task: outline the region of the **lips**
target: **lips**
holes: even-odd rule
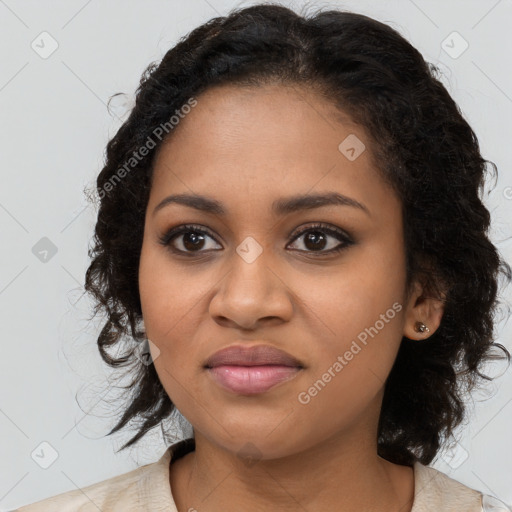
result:
[[[304,369],[303,363],[286,352],[269,345],[260,345],[249,347],[238,345],[225,348],[213,354],[205,364],[207,372],[214,382],[226,391],[240,395],[256,395],[267,392],[279,384],[292,380]]]
[[[220,366],[263,366],[274,365],[303,368],[304,366],[300,361],[291,355],[284,351],[268,345],[258,345],[249,347],[237,345],[228,347],[218,351],[208,358],[205,364],[205,368],[212,368]]]

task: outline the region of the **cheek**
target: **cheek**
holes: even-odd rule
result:
[[[315,340],[311,371],[315,379],[320,379],[319,387],[327,382],[335,397],[349,392],[352,398],[359,400],[359,393],[364,394],[366,386],[370,394],[375,393],[383,386],[394,362],[402,339],[404,306],[402,302],[405,273],[399,252],[375,246],[365,248],[364,258],[358,255],[334,272],[318,277],[305,276],[296,282],[301,284],[296,291],[302,305],[302,315],[307,315],[311,339]],[[328,397],[330,393],[324,393],[324,398]]]
[[[293,281],[291,274],[288,279],[294,283],[293,289],[297,298],[297,306],[303,309],[300,314],[314,319],[319,330],[318,337],[335,342],[336,340],[345,341],[354,338],[378,322],[377,327],[384,337],[386,331],[392,340],[392,332],[399,333],[396,318],[403,307],[402,301],[405,275],[399,259],[385,261],[379,252],[380,263],[371,253],[360,259],[356,257],[345,265],[321,274],[303,274]],[[384,324],[378,321],[383,317]]]
[[[197,271],[172,262],[165,252],[154,248],[142,248],[139,272],[139,289],[145,328],[148,337],[158,349],[157,357],[153,357],[155,369],[164,388],[171,399],[181,411],[186,411],[189,415],[195,412],[189,410],[191,396],[199,398],[205,393],[200,387],[200,379],[207,350],[205,348],[209,341],[207,336],[202,337],[198,343],[198,333],[204,332],[205,311],[214,285],[222,277],[208,270],[208,266],[197,265]]]
[[[397,301],[393,302],[393,297],[381,297],[377,301],[372,294],[352,290],[348,287],[331,294],[331,300],[316,304],[324,323],[330,327],[323,330],[329,334],[315,338],[315,349],[311,356],[312,363],[295,396],[297,412],[305,423],[309,423],[312,428],[317,428],[314,424],[313,418],[322,418],[321,430],[328,434],[337,430],[340,425],[347,425],[358,420],[369,408],[379,409],[379,398],[395,359],[401,341],[402,305]]]
[[[180,340],[177,334],[185,329],[193,331],[196,326],[195,315],[200,302],[211,287],[199,273],[184,271],[182,266],[173,265],[165,252],[159,249],[149,248],[143,245],[139,269],[139,290],[145,327],[149,338],[162,341],[167,338]]]
[[[165,261],[156,251],[146,251],[142,250],[139,271],[139,290],[145,327],[147,336],[156,347],[151,350],[155,368],[161,383],[171,400],[181,411],[186,411],[190,416],[189,405],[191,396],[198,396],[200,391],[196,386],[202,356],[193,342],[199,324],[197,314],[200,301],[208,289],[203,280],[192,277],[176,268],[170,268],[169,260]]]

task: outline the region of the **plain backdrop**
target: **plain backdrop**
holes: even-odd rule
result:
[[[0,202],[0,306],[2,326],[0,425],[0,509],[5,511],[69,490],[80,488],[158,460],[168,443],[158,428],[131,450],[115,453],[131,432],[105,437],[122,407],[109,370],[101,361],[95,344],[101,320],[88,321],[92,305],[82,288],[96,213],[83,196],[83,188],[92,184],[103,163],[105,145],[126,117],[142,72],[151,61],[159,61],[167,50],[196,26],[233,8],[255,4],[224,0],[139,0],[70,0],[64,1],[0,0],[0,147],[1,169]],[[309,9],[335,7],[367,14],[394,27],[443,71],[443,81],[477,134],[484,157],[497,163],[500,179],[488,186],[485,200],[493,218],[492,238],[508,262],[512,264],[512,160],[511,156],[512,74],[510,66],[512,11],[511,0],[392,0],[348,0],[337,2],[309,2]],[[496,365],[487,372],[500,377],[476,395],[471,421],[460,429],[459,445],[444,454],[432,465],[467,485],[512,503],[512,370]],[[504,314],[498,321],[499,341],[512,351],[512,328]],[[117,92],[127,93],[112,100],[110,114],[105,104]],[[47,468],[42,467],[36,454],[45,452]],[[510,303],[511,287],[502,294],[502,301]],[[305,2],[281,2],[298,10]]]

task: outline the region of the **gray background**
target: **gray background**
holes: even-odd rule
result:
[[[8,510],[55,494],[85,486],[157,460],[166,448],[160,431],[156,431],[131,450],[114,454],[129,435],[106,436],[122,406],[110,371],[101,361],[95,344],[100,321],[88,322],[92,307],[82,288],[96,211],[83,196],[83,187],[90,186],[102,166],[105,144],[124,120],[143,70],[151,61],[158,60],[180,37],[212,17],[226,14],[231,8],[256,3],[215,0],[90,1],[80,0],[54,1],[0,0],[0,116],[0,152],[1,160],[0,223],[2,246],[0,253],[0,308],[3,328],[2,337],[0,424],[1,443],[0,510]],[[500,178],[485,200],[493,217],[492,238],[506,259],[512,264],[512,178],[511,163],[512,74],[510,69],[512,1],[349,0],[341,2],[310,2],[310,8],[333,6],[367,14],[396,28],[445,73],[443,81],[479,137],[483,155],[497,164]],[[460,443],[432,465],[471,487],[494,495],[512,505],[512,375],[503,364],[489,367],[489,374],[502,376],[476,394],[470,422],[460,429]],[[501,315],[498,325],[499,341],[512,351],[512,327]],[[56,460],[44,470],[31,454],[43,452],[47,458],[55,450]],[[116,92],[128,93],[113,100],[111,114],[107,113],[106,102]],[[43,59],[41,52],[51,50],[52,39],[59,45],[55,52]],[[299,9],[305,2],[281,2]],[[501,298],[510,304],[510,288]]]

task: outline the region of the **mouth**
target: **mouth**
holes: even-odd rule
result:
[[[250,346],[245,346],[240,345],[232,345],[218,351],[209,357],[205,363],[205,367],[211,368],[223,365],[250,366],[275,365],[294,367],[304,367],[303,363],[289,353],[270,345],[261,344]]]
[[[238,394],[252,395],[266,392],[278,384],[288,381],[294,378],[302,369],[301,367],[294,367],[279,365],[260,365],[248,366],[226,365],[220,365],[206,369],[214,381],[225,389]]]
[[[228,347],[215,353],[209,358],[204,366],[213,381],[224,389],[237,394],[252,395],[265,392],[281,383],[286,382],[296,377],[304,368],[304,364],[296,358],[285,352],[269,345],[259,345],[248,347],[241,345]]]

